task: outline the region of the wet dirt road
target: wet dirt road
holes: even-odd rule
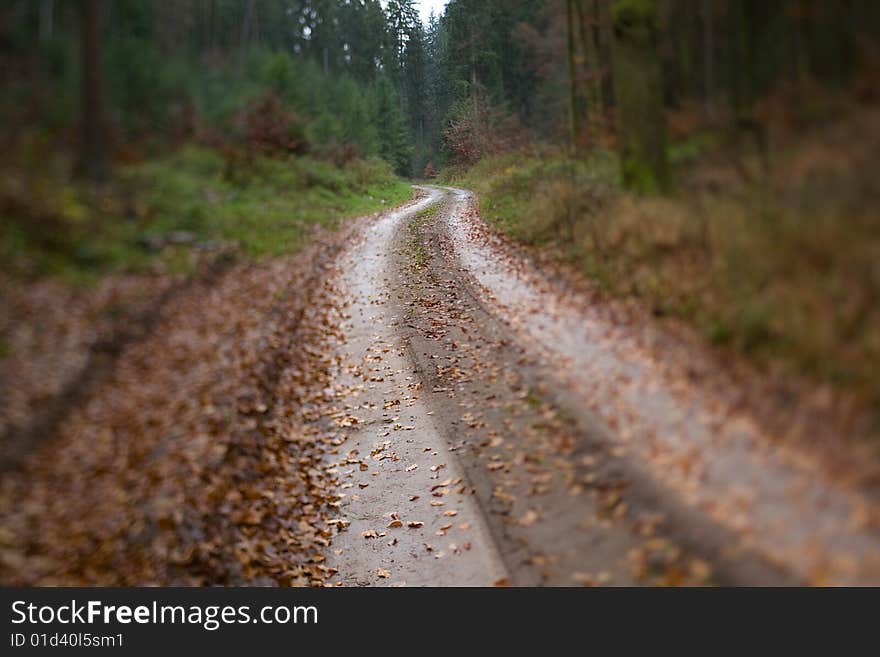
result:
[[[623,332],[587,300],[561,292],[523,257],[499,242],[479,219],[467,191],[419,187],[417,201],[374,219],[343,257],[333,284],[342,327],[333,343],[332,387],[316,422],[339,438],[325,467],[337,477],[342,498],[326,565],[339,571],[331,582],[347,585],[547,585],[880,583],[880,548],[874,503],[864,494],[832,484],[810,458],[775,447],[753,419],[692,386],[637,337]]]

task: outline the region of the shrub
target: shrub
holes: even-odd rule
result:
[[[261,154],[273,157],[285,156],[291,154],[303,154],[307,149],[307,142],[305,136],[305,127],[299,116],[294,112],[285,108],[280,99],[274,92],[268,92],[263,96],[249,103],[243,114],[246,144],[249,154]]]

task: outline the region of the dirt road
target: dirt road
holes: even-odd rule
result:
[[[343,498],[328,562],[344,585],[633,584],[704,584],[877,583],[880,579],[880,546],[875,505],[869,495],[830,481],[815,460],[776,445],[751,416],[689,383],[680,354],[658,355],[651,337],[626,332],[589,299],[562,291],[518,252],[496,239],[477,216],[467,191],[420,187],[418,201],[374,220],[339,264],[335,302],[343,311],[342,330],[330,346],[337,358],[318,425],[340,437],[326,468],[338,477]]]

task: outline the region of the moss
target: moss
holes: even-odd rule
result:
[[[657,16],[655,0],[616,0],[612,4],[611,10],[612,22],[616,28],[654,30],[656,26]]]
[[[619,109],[621,128],[621,160],[623,181],[627,187],[640,193],[652,193],[668,190],[670,181],[669,174],[665,119],[663,108],[660,63],[656,51],[656,4],[649,0],[617,0],[613,5],[614,27],[613,52],[615,88]]]

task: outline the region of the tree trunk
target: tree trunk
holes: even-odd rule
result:
[[[620,151],[623,182],[626,187],[637,192],[648,193],[666,190],[669,185],[669,173],[665,119],[662,96],[661,71],[656,48],[657,14],[654,0],[615,0],[612,6],[614,77],[620,124]]]
[[[594,22],[596,27],[595,35],[597,46],[601,77],[601,94],[603,106],[604,123],[607,128],[613,125],[615,100],[612,70],[613,66],[610,43],[612,38],[607,0],[594,0],[593,7]]]
[[[713,15],[713,9],[711,5],[711,0],[702,0],[701,5],[703,28],[703,76],[704,106],[707,117],[712,121],[715,116],[715,75],[714,71],[715,41]]]
[[[591,141],[596,144],[603,130],[603,86],[600,56],[600,38],[598,16],[592,13],[588,16],[583,6],[583,0],[575,0],[575,7],[580,33],[581,48],[585,62],[584,68],[587,79],[587,92],[586,111]]]
[[[211,49],[212,55],[216,57],[219,53],[220,47],[220,15],[219,17],[220,8],[218,7],[217,0],[211,0]]]
[[[242,26],[240,38],[240,46],[242,50],[246,48],[251,32],[255,8],[255,0],[249,0],[247,4],[244,19]]]
[[[39,18],[39,41],[45,42],[52,38],[54,19],[54,0],[42,0],[40,5]]]
[[[574,0],[566,0],[566,52],[569,80],[569,146],[572,153],[576,151],[580,126],[580,110],[578,100],[578,91],[575,56],[574,23]]]
[[[100,13],[100,0],[81,0],[82,16],[82,97],[81,138],[79,159],[76,169],[79,174],[95,180],[103,179],[107,173],[107,154],[104,118],[104,93],[103,82]]]
[[[755,95],[754,82],[755,69],[754,64],[755,33],[756,31],[754,6],[750,0],[740,0],[736,5],[735,25],[738,38],[738,53],[736,75],[736,102],[735,107],[738,120],[751,120],[752,110]]]

